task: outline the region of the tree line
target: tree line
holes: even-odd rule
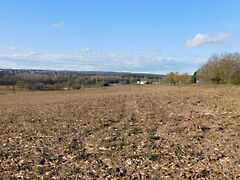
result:
[[[4,75],[0,75],[0,86],[10,86],[15,88],[13,89],[24,90],[62,90],[66,88],[69,89],[79,89],[85,87],[104,87],[116,84],[134,84],[138,81],[143,79],[148,81],[150,83],[157,81],[158,81],[158,78],[148,77],[141,78],[135,77],[137,75],[131,75],[133,76],[128,75],[127,77],[119,76],[112,76],[108,75],[104,76],[103,75],[91,76],[84,76],[80,77],[74,76],[52,76],[36,74],[6,74]]]

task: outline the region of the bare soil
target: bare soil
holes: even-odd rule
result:
[[[21,92],[0,94],[0,179],[115,179],[240,179],[240,87],[198,87],[143,86],[122,86],[105,88],[85,89],[78,91],[56,92]]]

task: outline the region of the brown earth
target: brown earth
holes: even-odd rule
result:
[[[158,86],[147,86],[126,86],[90,89],[84,89],[79,91],[57,92],[34,92],[0,93],[0,178],[7,179],[100,179],[240,179],[240,87],[184,87]]]

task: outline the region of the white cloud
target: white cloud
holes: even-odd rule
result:
[[[65,23],[64,22],[61,22],[57,23],[53,23],[53,26],[59,28],[61,28],[65,26]]]
[[[16,63],[11,61],[12,60],[6,61],[8,60],[1,60],[0,58],[0,65],[1,63],[0,69],[3,68],[19,68],[19,67]]]
[[[17,50],[17,48],[13,46],[1,46],[2,49],[9,50]]]
[[[3,58],[8,59],[13,59],[11,58],[16,59],[21,59],[19,60],[23,59],[27,59],[26,60],[30,59],[34,59],[40,57],[40,53],[33,51],[34,52],[30,52],[19,54],[4,55],[0,55],[0,58],[3,59]]]
[[[190,47],[197,47],[207,44],[213,43],[217,43],[221,41],[230,37],[230,35],[228,34],[223,33],[219,33],[214,36],[211,36],[209,33],[205,34],[198,33],[192,40],[188,40],[186,43],[187,46]]]
[[[80,50],[82,51],[80,52],[89,52],[93,50],[90,48],[84,48]]]

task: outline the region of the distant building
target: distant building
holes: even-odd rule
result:
[[[137,84],[142,84],[140,85],[147,84],[148,84],[148,81],[137,81]]]
[[[62,89],[66,91],[70,90],[70,87],[65,87]]]

